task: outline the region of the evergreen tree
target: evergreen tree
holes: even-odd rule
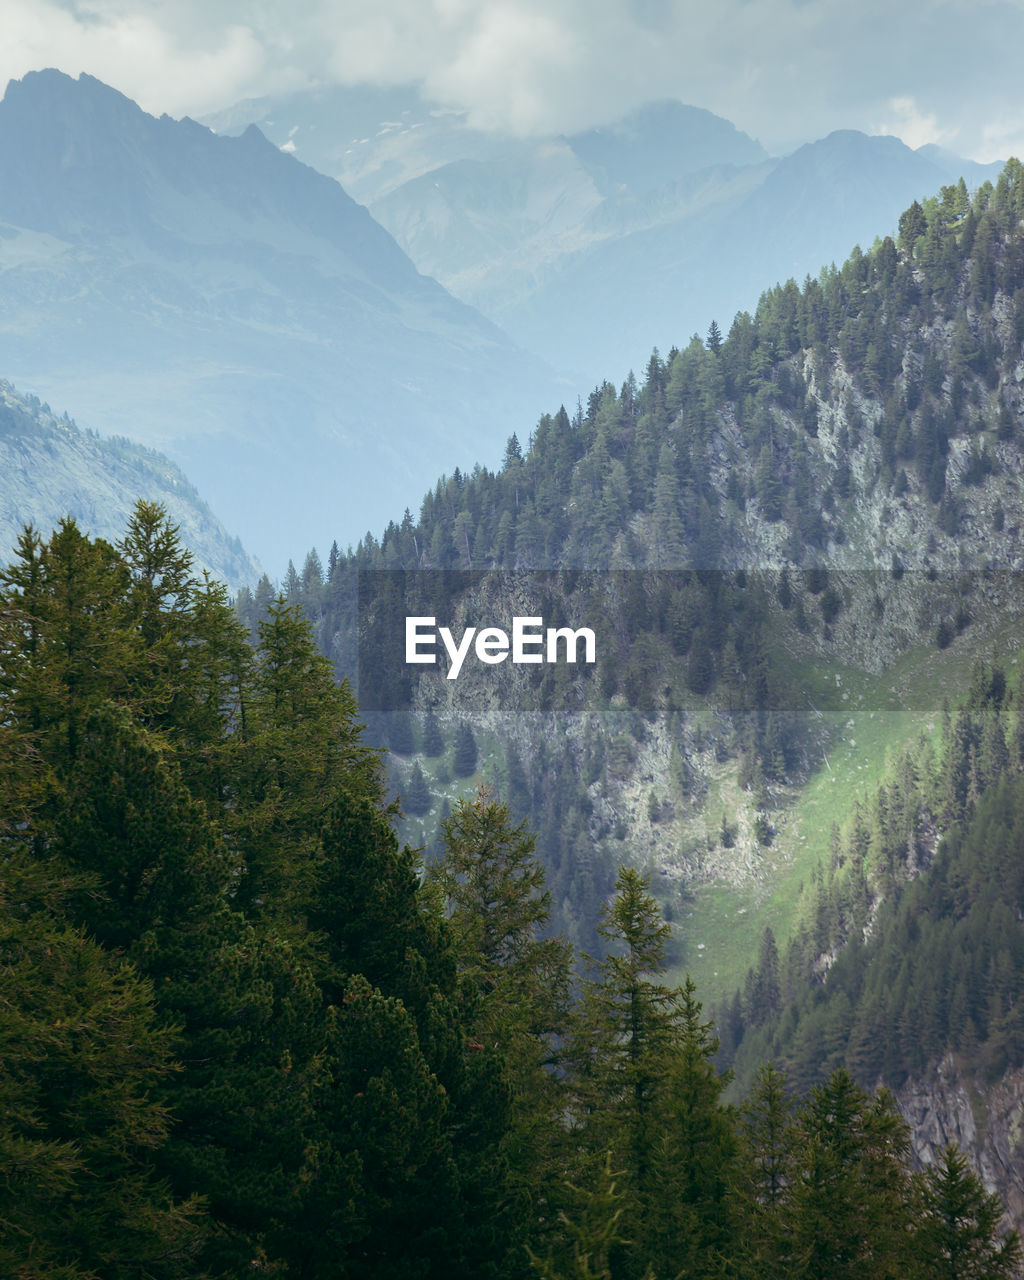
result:
[[[0,847],[0,1046],[0,1151],[5,1175],[0,1188],[0,1271],[12,1277],[88,1280],[97,1275],[124,1280],[143,1274],[164,1280],[191,1277],[209,1225],[198,1202],[176,1198],[152,1170],[152,1155],[166,1140],[171,1120],[162,1102],[163,1087],[178,1068],[175,1035],[158,1019],[150,985],[129,965],[62,920],[68,883],[5,840]]]
[[[407,811],[416,816],[421,816],[429,812],[432,804],[432,796],[418,761],[415,761],[410,771],[404,793],[404,803]]]
[[[734,1114],[722,1105],[721,1096],[730,1079],[718,1072],[713,1062],[719,1046],[711,1023],[702,1020],[702,1008],[689,977],[680,993],[680,1016],[668,1064],[664,1092],[657,1107],[659,1135],[654,1150],[654,1170],[645,1217],[643,1257],[658,1275],[681,1274],[694,1277],[718,1277],[727,1269],[735,1253],[740,1229],[733,1192],[737,1171],[738,1144]]]
[[[422,742],[424,754],[432,759],[440,755],[444,750],[444,743],[438,720],[434,712],[430,709],[427,713],[424,721]]]
[[[1018,1275],[1021,1259],[1021,1245],[1016,1231],[1001,1237],[998,1229],[1004,1208],[997,1196],[987,1193],[978,1175],[971,1171],[963,1154],[951,1144],[945,1148],[938,1160],[916,1177],[922,1209],[915,1228],[913,1249],[919,1275],[937,1280],[1000,1280]]]
[[[478,749],[470,724],[461,720],[456,730],[453,761],[453,771],[456,777],[463,778],[471,777],[476,771],[478,755]]]
[[[535,841],[523,824],[513,826],[508,809],[481,788],[474,800],[462,800],[442,823],[445,857],[428,870],[428,883],[441,891],[452,932],[464,1024],[473,1052],[474,1070],[492,1074],[506,1089],[511,1112],[492,1111],[493,1147],[486,1155],[488,1169],[477,1172],[480,1190],[488,1188],[493,1200],[487,1210],[496,1229],[503,1220],[511,1236],[507,1247],[520,1250],[513,1265],[519,1268],[523,1248],[512,1243],[522,1233],[529,1206],[535,1204],[554,1172],[552,1165],[564,1105],[556,1076],[549,1070],[555,1064],[557,1037],[564,1032],[569,990],[570,959],[564,941],[542,936],[550,918],[551,899],[544,885],[544,871],[535,858]]]
[[[751,1095],[742,1110],[739,1123],[741,1150],[738,1200],[742,1221],[742,1249],[749,1271],[768,1280],[784,1280],[788,1277],[792,1248],[783,1211],[792,1188],[795,1155],[793,1121],[793,1103],[788,1094],[785,1077],[769,1063],[758,1070]]]
[[[786,1209],[786,1227],[793,1244],[793,1275],[813,1280],[853,1280],[864,1275],[906,1275],[911,1222],[911,1201],[906,1161],[909,1144],[908,1130],[888,1092],[871,1097],[858,1088],[845,1070],[838,1070],[826,1083],[815,1088],[801,1108],[796,1124],[796,1159]]]
[[[595,1174],[608,1149],[629,1173],[625,1234],[634,1242],[630,1247],[629,1275],[642,1273],[636,1236],[652,1191],[659,1134],[658,1105],[682,1013],[679,993],[656,980],[664,970],[664,947],[670,931],[642,876],[635,869],[622,867],[616,879],[614,899],[606,906],[598,933],[609,942],[609,953],[586,983],[570,1050],[573,1066],[574,1114],[579,1140]]]

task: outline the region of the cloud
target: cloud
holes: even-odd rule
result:
[[[212,34],[208,45],[197,45],[184,30],[139,6],[80,5],[70,9],[51,0],[2,0],[3,44],[0,54],[0,76],[5,83],[30,71],[54,66],[73,76],[85,71],[120,89],[149,111],[196,115],[223,104],[224,99],[248,88],[266,69],[265,52],[258,36],[244,24],[228,24]]]
[[[912,97],[894,97],[887,104],[892,117],[871,129],[871,133],[896,136],[913,149],[932,143],[943,145],[953,140],[956,130],[940,127],[937,116],[931,113],[926,114],[921,111]]]
[[[996,160],[1004,160],[1012,156],[1024,160],[1024,110],[1019,110],[1014,114],[1002,114],[985,122],[982,128],[982,136],[977,158],[985,162]]]
[[[202,115],[248,96],[270,95],[315,83],[416,84],[430,100],[466,111],[473,124],[522,132],[566,132],[598,124],[654,98],[671,97],[716,111],[776,149],[842,127],[899,132],[913,144],[955,136],[962,149],[982,148],[986,127],[996,146],[997,120],[1013,121],[1024,112],[1016,52],[1024,42],[1024,0],[911,0],[896,9],[882,0],[718,0],[452,0],[308,0],[297,6],[270,0],[1,0],[0,80],[53,64],[72,74],[85,70],[132,96],[150,111]]]

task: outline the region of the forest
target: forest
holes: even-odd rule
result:
[[[0,1188],[0,1271],[19,1280],[110,1280],[185,1277],[623,1277],[999,1277],[1019,1274],[1020,1241],[999,1231],[1001,1207],[953,1146],[924,1171],[911,1168],[908,1131],[888,1093],[864,1089],[842,1065],[797,1090],[766,1060],[742,1105],[726,1102],[718,1035],[691,983],[664,983],[666,924],[642,874],[621,866],[599,912],[603,954],[581,958],[550,926],[551,900],[530,830],[486,789],[460,802],[443,822],[443,855],[428,866],[398,841],[381,752],[365,745],[355,698],[317,649],[308,622],[284,598],[270,604],[252,640],[219,584],[193,574],[190,557],[160,507],[141,502],[118,544],[88,538],[68,519],[47,538],[28,528],[0,584],[0,894],[0,1044],[4,1178]],[[1007,690],[991,672],[950,732],[972,742],[965,759],[990,760],[995,787],[955,783],[950,865],[1021,796],[994,729]],[[998,910],[954,872],[946,889],[915,882],[903,899],[921,920],[944,892],[957,893],[966,934],[977,930],[971,910]],[[956,1034],[969,1037],[980,1016],[969,990]],[[1017,1021],[989,1005],[1013,1036]],[[1006,843],[990,842],[997,869]],[[878,850],[871,868],[890,874]]]
[[[921,642],[941,651],[965,637],[983,644],[986,610],[996,594],[1020,593],[1012,567],[1022,514],[1015,480],[1024,462],[1018,365],[1024,336],[1024,169],[1011,160],[998,179],[970,194],[962,181],[908,207],[896,232],[799,285],[792,280],[764,292],[757,309],[651,359],[640,375],[595,386],[585,402],[541,416],[528,441],[511,436],[500,468],[453,469],[426,492],[420,509],[322,560],[315,550],[281,584],[285,598],[309,620],[318,647],[360,695],[359,603],[368,579],[457,578],[559,572],[567,577],[562,607],[586,597],[578,575],[620,574],[623,582],[608,657],[589,687],[552,668],[529,692],[529,708],[561,718],[571,708],[588,720],[569,748],[559,734],[521,730],[487,746],[495,783],[516,817],[528,819],[552,888],[554,925],[585,951],[601,950],[595,923],[620,861],[637,856],[636,833],[651,834],[635,804],[623,818],[604,818],[593,797],[628,790],[652,741],[669,743],[663,783],[648,790],[661,835],[671,830],[688,868],[703,855],[689,832],[708,795],[709,774],[724,760],[734,763],[762,845],[772,838],[779,792],[802,785],[821,764],[822,739],[812,731],[802,672],[817,660],[879,668]],[[393,784],[429,816],[428,853],[440,853],[438,782],[459,774],[450,756],[455,732],[473,731],[471,708],[419,697],[418,715],[434,714],[444,732],[443,751],[427,750],[407,715],[379,719],[370,701],[363,707],[370,741],[390,747]],[[276,591],[266,579],[237,601],[252,641]]]

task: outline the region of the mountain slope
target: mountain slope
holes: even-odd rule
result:
[[[524,301],[487,311],[524,343],[561,353],[564,363],[596,373],[616,360],[638,363],[654,344],[684,343],[694,331],[704,333],[713,315],[722,323],[741,309],[753,309],[762,280],[815,277],[823,264],[842,261],[856,243],[867,247],[877,235],[894,232],[898,214],[913,200],[975,168],[947,156],[942,163],[910,150],[897,139],[847,131],[833,134],[777,161],[709,169],[642,197],[618,196],[590,218],[593,239],[563,256]],[[482,296],[474,294],[475,304],[489,310]]]
[[[231,538],[179,469],[164,456],[123,438],[105,439],[80,431],[66,415],[59,419],[35,398],[20,396],[9,383],[0,381],[0,556],[6,564],[24,526],[30,523],[46,534],[64,515],[74,517],[83,532],[112,541],[121,538],[137,498],[162,503],[199,569],[206,569],[233,591],[256,582],[261,568],[247,555],[237,538]]]
[[[596,672],[480,670],[473,679],[412,685],[409,715],[378,726],[393,736],[396,784],[413,795],[414,761],[432,796],[418,794],[410,838],[430,846],[438,812],[464,787],[454,741],[471,722],[483,757],[477,767],[536,831],[561,927],[587,950],[617,862],[649,869],[672,930],[672,962],[708,999],[743,993],[719,1021],[732,1040],[748,1031],[736,1063],[745,1082],[766,1053],[782,1058],[802,1089],[844,1062],[867,1083],[898,1086],[922,1156],[958,1136],[1020,1213],[1024,1155],[1018,1142],[1024,1039],[1019,995],[1024,948],[1018,888],[1023,748],[1020,688],[1024,488],[1024,167],[1011,160],[995,184],[953,184],[899,216],[897,234],[798,287],[791,282],[764,293],[755,313],[648,364],[644,380],[598,386],[577,413],[544,416],[526,447],[510,439],[501,471],[444,477],[424,500],[419,521],[403,520],[293,589],[340,669],[353,671],[353,606],[361,571],[377,577],[378,614],[360,612],[362,626],[417,599],[417,569],[442,570],[449,597],[440,601],[455,626],[492,624],[503,599],[532,606],[530,569],[571,569],[550,592],[545,616],[592,624],[612,642],[611,660]],[[952,874],[907,887],[925,866],[956,863]],[[984,664],[1000,655],[1003,681]]]
[[[472,130],[459,113],[442,111],[407,91],[319,90],[246,104],[215,117],[215,127],[237,130],[251,119],[277,142],[337,176],[395,236],[417,265],[499,324],[524,345],[590,382],[618,365],[639,369],[653,345],[677,344],[741,309],[753,309],[763,280],[802,279],[895,228],[895,220],[911,200],[963,176],[971,187],[996,176],[998,165],[979,166],[931,145],[914,152],[897,139],[840,131],[775,160],[725,120],[679,102],[651,103],[619,120],[571,137],[514,138]]]
[[[56,403],[73,405],[81,420],[168,449],[269,565],[284,559],[283,530],[322,543],[329,528],[353,539],[371,523],[385,501],[414,502],[439,453],[469,461],[495,454],[509,415],[531,412],[539,388],[552,386],[543,367],[519,354],[495,328],[418,272],[382,229],[332,181],[282,153],[253,128],[237,139],[219,138],[193,122],[148,117],[123,96],[84,75],[76,81],[51,70],[11,83],[0,107],[0,267],[3,289],[0,330],[11,376]]]
[[[612,606],[617,661],[590,684],[544,680],[523,705],[504,675],[466,686],[465,714],[483,715],[493,733],[508,724],[527,774],[522,790],[550,863],[567,877],[560,900],[577,905],[592,893],[574,865],[577,837],[606,861],[650,858],[688,891],[719,879],[766,894],[776,884],[795,887],[821,848],[822,832],[786,815],[805,787],[825,767],[823,752],[849,770],[843,790],[853,795],[897,742],[918,732],[956,690],[965,651],[985,643],[1021,610],[1019,531],[1024,525],[1021,358],[1024,339],[1024,176],[1015,162],[972,203],[961,185],[905,212],[898,245],[889,239],[799,289],[791,283],[765,293],[754,317],[739,315],[729,332],[650,360],[644,381],[597,387],[573,420],[563,411],[542,419],[526,450],[510,439],[503,469],[443,478],[424,500],[419,521],[404,520],[332,563],[329,583],[315,575],[293,585],[339,669],[354,675],[353,604],[360,570],[401,569],[523,571],[552,568],[639,571],[646,586]],[[758,937],[752,920],[728,925],[730,951],[713,964],[691,945],[684,956],[711,995],[742,976]],[[582,715],[570,743],[531,742],[506,714],[516,706]],[[436,711],[458,718],[460,703],[451,688]],[[721,840],[722,810],[739,829],[736,840]],[[782,901],[776,923],[790,928],[793,908]],[[554,780],[565,792],[556,813]]]
[[[603,194],[623,189],[640,198],[689,174],[724,165],[739,167],[759,164],[769,158],[762,146],[724,119],[709,112],[674,101],[651,102],[608,125],[577,134],[568,139],[571,148],[598,182]]]

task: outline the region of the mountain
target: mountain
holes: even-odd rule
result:
[[[510,439],[501,470],[445,476],[424,499],[419,520],[402,520],[334,564],[329,579],[296,580],[293,591],[339,670],[357,677],[373,729],[391,740],[395,786],[412,791],[414,765],[434,798],[427,813],[418,788],[408,839],[435,848],[437,816],[482,774],[537,834],[559,927],[585,951],[599,951],[595,925],[620,862],[648,868],[672,932],[670,959],[718,1008],[744,1085],[767,1054],[784,1063],[802,1090],[843,1064],[865,1084],[898,1087],[923,1155],[968,1132],[964,1099],[999,1084],[998,1116],[1016,1116],[1024,1059],[1019,996],[1024,952],[1013,850],[1019,847],[1024,694],[1020,685],[1024,506],[1024,168],[1015,160],[972,197],[961,180],[898,216],[898,232],[804,283],[775,286],[729,327],[648,362],[643,378],[601,384],[575,414],[545,414],[525,447]],[[473,665],[455,681],[388,664],[386,640],[404,615],[432,616],[455,632],[541,614],[561,625],[593,627],[600,659],[593,667]],[[1024,1155],[978,1114],[974,1152],[1003,1190],[1024,1185]],[[461,765],[453,747],[470,725],[481,756]]]
[[[74,518],[83,532],[114,542],[122,537],[137,499],[162,503],[200,570],[207,570],[234,591],[255,583],[262,570],[237,540],[229,535],[180,470],[163,455],[121,437],[105,439],[79,429],[65,414],[59,418],[35,397],[20,396],[8,382],[0,381],[0,545],[4,564],[9,559],[24,525],[31,524],[45,534],[65,515]]]
[[[964,184],[951,185],[900,217],[900,234],[799,288],[791,282],[765,292],[754,315],[739,314],[728,332],[649,360],[643,381],[604,382],[571,419],[564,409],[542,418],[526,447],[511,439],[501,470],[444,476],[421,502],[419,519],[392,520],[380,541],[371,537],[330,565],[330,580],[295,581],[294,590],[339,668],[355,675],[351,612],[359,572],[394,569],[455,574],[448,594],[479,591],[478,578],[572,570],[600,578],[611,570],[646,584],[609,603],[617,662],[588,683],[542,680],[531,710],[599,709],[620,699],[625,723],[646,743],[644,769],[673,800],[673,822],[649,823],[645,792],[635,784],[638,754],[609,774],[607,759],[583,788],[590,798],[579,819],[596,846],[614,848],[596,815],[607,802],[641,842],[634,852],[704,880],[736,861],[728,846],[707,845],[707,812],[726,793],[745,808],[768,793],[744,794],[754,774],[781,788],[823,766],[811,706],[841,716],[849,677],[872,711],[908,711],[911,721],[936,713],[944,691],[925,671],[960,661],[961,646],[977,645],[1021,604],[1016,582],[1024,503],[1016,478],[1024,467],[1019,345],[1024,338],[1024,257],[1019,207],[1024,181],[1016,161],[971,201]],[[687,725],[717,687],[728,705],[760,715],[715,757],[715,719],[679,738],[678,715]],[[455,715],[460,693],[474,712],[496,717],[517,688],[501,668],[490,678],[449,687],[442,711]],[[684,748],[686,786],[669,766],[673,750]],[[721,767],[730,759],[740,786],[727,785]],[[754,669],[771,681],[754,700]],[[921,666],[900,666],[911,651],[920,653]]]
[[[975,168],[956,161],[924,157],[894,139],[843,130],[780,159],[738,166],[719,163],[640,196],[628,192],[608,199],[588,215],[585,234],[577,228],[576,242],[540,275],[528,297],[495,306],[477,292],[468,297],[527,345],[559,354],[564,365],[594,373],[627,359],[637,368],[655,343],[683,344],[694,331],[703,334],[713,316],[721,322],[756,305],[760,280],[815,277],[823,265],[844,260],[855,244],[870,245],[877,235],[895,231],[895,220],[909,202]],[[388,224],[385,208],[378,215]]]
[[[412,88],[318,86],[281,95],[244,100],[231,107],[205,116],[202,121],[219,134],[239,135],[254,122],[271,142],[320,171],[337,179],[351,196],[366,206],[404,184],[453,161],[468,160],[492,161],[529,151],[531,143],[504,133],[475,129],[464,113],[427,100]]]
[[[239,138],[222,138],[190,120],[155,119],[97,80],[47,70],[10,83],[0,108],[0,276],[4,292],[0,320],[5,365],[14,380],[60,406],[73,405],[80,421],[161,447],[183,465],[225,518],[269,566],[284,560],[284,532],[324,544],[329,532],[351,540],[375,522],[382,507],[414,501],[441,455],[467,464],[496,455],[511,419],[520,420],[554,384],[543,365],[521,353],[492,325],[419,273],[386,232],[333,181],[284,154],[252,127]]]
[[[473,130],[460,113],[447,112],[407,91],[323,89],[245,104],[210,120],[217,128],[237,129],[254,119],[275,141],[335,175],[387,227],[420,268],[496,322],[522,344],[591,385],[613,366],[640,368],[654,345],[682,345],[693,332],[704,333],[712,317],[724,324],[736,311],[755,307],[761,281],[793,277],[798,282],[895,228],[895,219],[911,200],[964,176],[971,188],[996,175],[999,165],[980,166],[932,145],[913,151],[894,138],[840,131],[783,157],[770,158],[758,143],[715,115],[677,102],[652,103],[614,122],[570,137],[515,138]]]
[[[705,110],[670,100],[650,103],[603,127],[595,128],[568,138],[571,149],[597,181],[603,195],[625,190],[635,197],[643,197],[690,174],[717,167],[757,165],[770,158],[761,145],[726,120]]]

